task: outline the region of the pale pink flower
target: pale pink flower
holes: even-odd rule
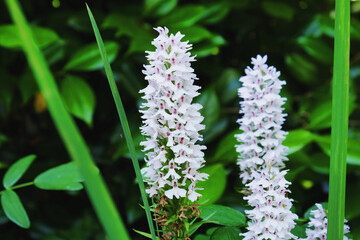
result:
[[[142,171],[146,181],[151,187],[146,191],[152,196],[161,190],[169,199],[189,196],[190,201],[195,201],[201,195],[195,192],[195,183],[203,180],[208,176],[198,171],[205,163],[203,151],[207,147],[197,144],[197,141],[202,141],[202,136],[198,133],[205,128],[201,123],[203,118],[198,111],[203,107],[199,104],[192,103],[193,98],[199,95],[198,90],[201,88],[193,84],[197,78],[191,65],[195,59],[188,51],[193,47],[187,42],[182,42],[183,35],[179,33],[172,35],[167,28],[157,27],[159,35],[152,43],[157,49],[153,52],[147,51],[149,64],[144,66],[143,72],[149,85],[140,91],[145,96],[141,97],[145,100],[141,107],[143,125],[140,130],[147,139],[141,143],[146,153],[146,166]]]
[[[311,211],[312,218],[311,216],[310,218],[310,222],[308,223],[308,227],[306,230],[307,239],[306,237],[304,240],[326,240],[327,238],[327,231],[328,219],[324,209],[322,205],[318,203],[314,204],[316,205],[317,209]],[[344,223],[344,234],[349,233],[350,229],[348,225]],[[344,236],[343,240],[348,240],[348,237],[344,235]],[[345,218],[344,222],[346,223],[347,221]]]
[[[265,239],[287,240],[292,239],[298,239],[290,231],[295,225],[294,219],[298,219],[297,215],[291,212],[292,202],[293,200],[286,197],[286,193],[290,193],[288,187],[291,183],[285,180],[286,171],[281,171],[276,167],[266,167],[253,173],[253,180],[246,185],[252,193],[243,199],[248,200],[250,206],[254,207],[253,209],[245,211],[250,220],[248,223],[248,232],[241,234],[244,238],[244,240]]]

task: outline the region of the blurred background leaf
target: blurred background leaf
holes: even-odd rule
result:
[[[78,77],[67,75],[65,79],[61,83],[61,95],[66,106],[69,112],[75,116],[83,120],[90,126],[92,125],[92,120],[95,107],[95,95],[92,88],[82,79]]]

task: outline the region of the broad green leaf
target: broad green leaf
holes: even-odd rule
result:
[[[291,21],[293,18],[294,14],[294,10],[292,6],[283,2],[277,1],[262,1],[262,7],[265,13],[266,13],[270,16],[277,18],[283,19],[284,20]]]
[[[241,84],[239,80],[240,76],[239,72],[236,69],[230,68],[224,70],[220,76],[218,81],[216,83],[216,90],[219,96],[222,103],[226,104],[235,100],[236,100],[237,103],[239,101],[238,96],[238,90],[241,86]]]
[[[220,35],[216,35],[210,39],[210,42],[215,45],[218,46],[226,44],[226,40]],[[214,55],[216,55],[215,53]]]
[[[360,150],[359,145],[360,147],[360,141],[356,139],[352,138],[348,139],[347,163],[351,165],[355,165],[360,166]],[[322,136],[316,135],[315,140],[324,152],[325,153],[329,156],[330,156],[331,137],[330,135]]]
[[[196,100],[196,102],[202,105],[203,107],[200,111],[201,115],[205,118],[204,119],[202,123],[206,126],[205,131],[209,131],[212,127],[217,121],[219,117],[220,113],[220,105],[219,100],[214,89],[213,88],[209,88],[202,92],[202,93]]]
[[[202,17],[201,22],[207,24],[213,24],[217,23],[227,16],[227,15],[230,10],[230,4],[229,4],[226,2],[216,2],[213,4],[207,5]]]
[[[18,160],[13,164],[10,167],[5,174],[4,178],[3,179],[3,186],[6,188],[12,187],[23,175],[32,163],[33,161],[36,157],[35,155],[29,155],[27,156],[22,158]]]
[[[297,39],[297,43],[311,56],[320,62],[326,64],[330,64],[332,63],[333,55],[333,50],[324,42],[322,40],[309,37],[302,36]]]
[[[350,35],[351,39],[358,40],[360,39],[360,24],[359,20],[358,20],[354,18],[354,19],[351,20],[350,33]]]
[[[218,120],[214,126],[213,126],[209,129],[207,129],[205,134],[204,135],[203,143],[205,144],[206,143],[211,141],[222,134],[226,129],[229,124],[229,119],[225,118],[221,118],[223,119]]]
[[[132,230],[139,234],[150,239],[152,239],[152,235],[149,233],[144,232],[134,229]],[[157,236],[156,239],[156,240],[160,240]]]
[[[30,98],[34,96],[37,91],[38,93],[38,87],[36,83],[32,73],[30,71],[26,71],[20,79],[19,85],[18,86],[20,90],[22,97],[23,102],[24,104],[27,103]]]
[[[225,189],[226,183],[226,172],[222,164],[216,164],[214,165],[205,167],[200,170],[200,172],[209,174],[209,176],[207,180],[203,181],[199,181],[197,184],[197,188],[202,188],[205,190],[201,190],[197,191],[202,195],[197,203],[205,205],[209,205],[217,201],[221,196]]]
[[[213,221],[218,224],[228,226],[244,226],[246,222],[246,218],[245,215],[237,210],[230,207],[219,205],[208,205],[206,206],[202,206],[200,207],[201,215],[200,213],[200,218],[206,220]]]
[[[184,28],[173,28],[171,29],[174,33],[180,30],[181,34],[185,35],[183,39],[184,41],[188,41],[191,43],[196,43],[206,39],[209,39],[213,37],[213,34],[210,32],[205,28],[201,26],[200,26],[195,25]]]
[[[313,136],[311,132],[302,129],[299,129],[295,130],[289,131],[288,136],[287,134],[286,138],[283,143],[285,146],[289,147],[289,149],[286,153],[291,154],[300,150],[305,146],[310,143],[313,139]]]
[[[203,6],[199,5],[186,5],[182,7],[179,7],[174,11],[169,14],[160,20],[158,23],[159,27],[164,25],[174,27],[188,27],[193,25],[199,21],[203,16],[204,12],[207,9]]]
[[[299,167],[290,169],[292,170],[290,171],[286,174],[286,177],[285,177],[287,181],[292,182],[294,181],[299,174],[307,169],[307,167],[305,166],[301,166]],[[291,160],[293,160],[292,158]]]
[[[206,235],[210,236],[219,228],[217,225],[216,227],[212,227],[206,230]]]
[[[323,35],[323,34],[329,37],[334,38],[335,33],[334,30],[334,17],[327,13],[325,14],[318,14],[314,16],[314,19],[306,29],[304,32],[305,35],[312,36],[317,38]],[[358,40],[360,39],[360,23],[356,18],[351,19],[350,33],[351,39]]]
[[[317,38],[323,35],[324,34],[328,36],[333,38],[334,36],[334,19],[329,16],[331,15],[327,14],[319,14],[315,15],[313,20],[310,24],[305,30],[304,33],[305,35],[310,36]]]
[[[151,43],[155,36],[155,32],[152,28],[148,28],[144,25],[137,19],[135,17],[123,15],[115,13],[116,14],[111,14],[105,19],[103,24],[103,28],[113,28],[117,29],[115,36],[120,37],[124,35],[130,37],[130,46],[127,52],[129,54],[135,52],[143,52],[147,50],[150,50],[154,48]]]
[[[347,185],[346,194],[346,200],[345,214],[345,218],[350,221],[353,219],[358,218],[360,215],[360,204],[358,204],[360,201],[360,194],[353,194],[358,192],[360,188],[360,181],[355,181],[355,182]]]
[[[313,86],[315,82],[317,82],[321,79],[316,76],[318,76],[317,67],[313,62],[302,55],[302,54],[293,53],[288,55],[285,58],[285,62],[288,68],[293,74],[293,76],[297,78],[300,82]]]
[[[74,53],[68,62],[65,66],[66,70],[89,71],[97,70],[103,68],[103,63],[96,43],[92,43],[81,48]],[[104,44],[108,55],[108,59],[110,63],[114,61],[118,53],[119,49],[119,45],[115,42],[105,42]]]
[[[309,121],[309,127],[314,130],[327,128],[331,127],[332,108],[332,104],[331,100],[327,100],[329,101],[325,101],[317,106],[310,112]],[[355,99],[356,101],[356,96],[350,93],[349,98],[349,114],[350,114],[355,110],[356,106]]]
[[[158,16],[162,16],[167,14],[177,6],[178,0],[145,0],[144,3],[144,14],[150,17]]]
[[[2,207],[7,217],[13,222],[21,227],[25,228],[29,228],[30,226],[30,221],[26,212],[26,211],[23,206],[20,199],[17,194],[13,191],[8,189],[1,194],[1,201]]]
[[[307,235],[306,234],[306,227],[304,226],[299,225],[299,224],[300,223],[296,224],[294,228],[291,231],[291,233],[298,237],[302,239],[306,239]]]
[[[315,107],[310,113],[309,120],[309,127],[312,129],[320,129],[327,128],[331,126],[331,120],[332,104],[331,100],[324,102]]]
[[[210,240],[210,236],[203,234],[197,234],[194,239],[195,240]]]
[[[230,227],[226,226],[228,227],[221,227],[215,230],[212,235],[211,234],[210,240],[238,240],[242,239],[239,234],[241,233],[240,229],[236,227]]]
[[[197,230],[199,228],[204,224],[209,223],[217,223],[214,221],[206,220],[202,220],[202,221],[191,224],[191,225],[188,232],[189,236],[193,235]]]
[[[211,43],[207,42],[203,43],[200,43],[194,47],[194,48],[192,51],[192,55],[196,55],[198,59],[199,58],[205,57],[211,55],[217,55],[219,52],[219,47]]]
[[[204,41],[202,41],[195,45],[193,50],[192,51],[192,55],[196,55],[198,58],[205,57],[211,55],[215,55],[219,54],[219,46],[223,45],[227,42],[226,41],[222,36],[218,35],[213,35],[212,37]]]
[[[0,46],[8,48],[21,48],[22,44],[21,40],[18,33],[18,30],[15,25],[1,25],[0,28]],[[37,44],[40,48],[44,47],[60,39],[56,32],[50,29],[45,28],[36,26],[32,26],[30,27],[35,38],[35,40]]]
[[[238,154],[236,151],[235,146],[236,145],[240,144],[237,140],[235,136],[236,134],[240,134],[242,131],[238,129],[231,132],[224,137],[222,139],[218,145],[213,158],[214,161],[219,161],[234,160],[237,158]]]
[[[61,82],[61,95],[65,105],[69,112],[75,116],[83,120],[90,126],[92,125],[92,119],[95,107],[95,96],[93,91],[91,87],[82,79],[78,77],[69,75]]]
[[[74,162],[70,162],[50,169],[42,173],[35,178],[34,182],[35,186],[41,189],[50,190],[67,190],[74,191],[82,189],[83,187],[81,183],[84,180],[80,176],[78,172],[77,168]]]
[[[65,54],[65,45],[66,45],[65,41],[61,40],[50,45],[45,47],[43,50],[44,55],[48,64],[51,65],[63,59]]]

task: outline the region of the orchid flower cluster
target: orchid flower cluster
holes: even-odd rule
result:
[[[273,167],[281,168],[285,166],[283,161],[287,160],[285,152],[288,148],[281,144],[287,133],[281,130],[282,125],[285,120],[286,114],[282,113],[284,108],[281,107],[287,99],[279,96],[282,86],[287,82],[279,80],[280,73],[273,66],[269,67],[265,64],[267,60],[267,56],[262,57],[258,55],[256,59],[252,57],[253,70],[249,66],[245,70],[246,76],[241,77],[242,86],[238,91],[240,97],[244,99],[241,103],[241,108],[240,112],[244,116],[236,122],[238,122],[243,133],[236,135],[239,142],[244,143],[235,147],[240,154],[238,163],[240,167],[242,181],[245,183],[253,179],[252,173],[263,166],[266,160]]]
[[[308,227],[306,230],[307,239],[306,237],[304,240],[316,240],[318,239],[321,240],[326,240],[327,238],[327,226],[328,222],[327,215],[322,205],[318,203],[314,204],[316,205],[317,209],[311,211],[311,215],[314,217],[310,217],[310,222],[308,223]],[[349,233],[350,229],[348,225],[344,224],[344,234]],[[344,235],[344,240],[348,240],[348,237]],[[346,223],[347,221],[348,220],[343,221]]]
[[[203,118],[198,111],[203,107],[199,104],[192,103],[193,98],[199,95],[199,86],[194,85],[194,81],[198,79],[191,65],[195,58],[188,52],[193,46],[180,40],[184,37],[180,32],[168,35],[169,31],[167,28],[158,27],[154,29],[160,34],[151,42],[156,48],[155,52],[147,51],[148,64],[143,71],[148,82],[148,86],[140,91],[145,96],[141,97],[145,100],[141,107],[143,125],[141,129],[142,134],[148,138],[141,143],[146,153],[146,167],[142,169],[146,181],[150,187],[145,191],[151,196],[158,200],[156,211],[158,223],[166,228],[169,223],[167,217],[169,213],[178,215],[177,219],[165,232],[162,239],[171,239],[173,233],[181,236],[181,230],[184,226],[183,220],[199,214],[194,202],[202,195],[197,192],[196,183],[204,180],[209,176],[198,171],[205,163],[203,150],[207,147],[197,144],[197,141],[201,141],[203,136],[198,133],[205,128],[201,123]]]
[[[209,176],[198,171],[205,163],[203,150],[207,147],[196,143],[203,139],[199,132],[204,129],[203,118],[199,112],[202,106],[192,102],[193,98],[199,95],[199,86],[194,85],[194,81],[198,79],[191,65],[195,58],[188,52],[193,46],[180,40],[185,36],[180,33],[170,34],[167,28],[157,27],[158,37],[151,43],[156,47],[155,51],[147,51],[149,64],[144,66],[145,78],[148,82],[148,86],[139,92],[144,94],[140,112],[144,121],[140,132],[147,138],[140,144],[144,147],[146,167],[141,170],[148,187],[145,191],[156,201],[152,207],[156,221],[161,228],[161,240],[179,239],[190,240],[187,233],[190,225],[194,222],[192,218],[199,217],[200,212],[196,203],[201,195],[196,186],[197,182],[206,180]],[[275,67],[266,65],[267,57],[258,56],[251,61],[254,67],[245,69],[246,75],[239,79],[243,86],[237,91],[242,99],[240,113],[244,115],[237,121],[243,133],[235,135],[240,144],[235,147],[239,155],[240,177],[247,188],[247,194],[244,198],[253,209],[245,211],[248,217],[248,232],[240,234],[244,240],[268,239],[275,240],[299,239],[290,232],[295,226],[295,221],[299,217],[291,211],[293,199],[288,198],[290,182],[285,179],[286,172],[284,161],[288,160],[286,156],[287,147],[282,145],[286,133],[282,128],[286,115],[282,106],[287,100],[279,95],[281,88],[287,82],[279,80],[280,73]],[[326,213],[320,204],[316,204],[318,209],[311,212],[314,217],[310,219],[309,227],[306,231],[307,236],[305,240],[326,239],[327,225]],[[344,233],[349,232],[349,227],[345,224]],[[349,239],[344,235],[344,240]]]
[[[240,97],[244,99],[241,103],[241,108],[240,112],[243,116],[238,122],[243,133],[236,135],[237,139],[241,144],[235,147],[240,154],[238,163],[240,166],[242,182],[245,183],[251,193],[243,198],[254,208],[245,212],[250,220],[248,223],[248,232],[241,234],[245,240],[266,239],[280,239],[285,240],[298,238],[289,232],[295,225],[294,220],[298,218],[296,214],[292,213],[290,210],[293,200],[288,198],[287,195],[291,191],[287,188],[291,183],[285,180],[286,171],[280,171],[284,166],[284,161],[287,160],[286,153],[287,148],[281,144],[287,133],[281,130],[286,114],[282,113],[283,109],[282,106],[287,99],[280,97],[279,93],[285,82],[279,80],[280,73],[272,66],[265,64],[267,60],[267,56],[262,57],[258,55],[257,58],[252,58],[253,68],[248,67],[245,71],[246,75],[240,78],[242,85],[238,92]]]

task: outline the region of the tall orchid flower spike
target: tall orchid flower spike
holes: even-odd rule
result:
[[[296,239],[298,238],[289,232],[295,227],[294,219],[298,219],[297,215],[291,212],[290,209],[292,206],[292,199],[287,198],[287,194],[291,191],[287,189],[291,183],[285,180],[286,171],[281,171],[275,167],[268,167],[268,166],[260,170],[253,172],[253,180],[247,184],[251,193],[251,194],[243,198],[248,201],[250,206],[254,207],[253,209],[245,211],[250,220],[248,223],[248,232],[241,234],[244,238],[244,240],[269,239],[276,240],[283,240]]]
[[[263,165],[265,161],[269,162],[274,167],[284,167],[283,161],[287,160],[284,152],[288,149],[281,144],[287,133],[281,130],[286,114],[282,113],[284,108],[280,107],[287,101],[278,94],[286,81],[279,80],[280,73],[275,67],[266,65],[267,56],[262,57],[258,54],[257,58],[252,58],[253,68],[247,67],[245,70],[246,75],[240,78],[240,82],[242,82],[242,86],[238,91],[239,96],[244,99],[240,103],[241,107],[240,114],[244,115],[237,121],[243,133],[235,135],[237,139],[241,144],[236,147],[236,151],[240,153],[238,161],[241,172],[240,176],[244,184],[253,178],[252,172],[256,170]]]
[[[197,141],[201,141],[203,136],[198,133],[205,128],[201,123],[203,118],[198,111],[203,107],[199,104],[192,103],[193,98],[199,95],[198,91],[200,87],[193,84],[197,78],[190,63],[196,60],[189,52],[193,45],[180,41],[184,36],[179,32],[174,35],[169,33],[167,28],[158,27],[154,29],[160,34],[151,42],[156,48],[155,52],[147,51],[148,64],[143,71],[149,86],[139,92],[145,95],[141,98],[145,100],[141,107],[143,125],[140,130],[147,139],[141,143],[146,153],[146,167],[141,170],[149,187],[147,193],[159,201],[156,210],[158,224],[165,227],[165,222],[171,228],[175,229],[173,233],[165,229],[164,240],[173,234],[181,235],[185,224],[183,218],[189,219],[199,213],[194,202],[202,195],[197,192],[196,183],[204,180],[209,176],[198,171],[205,163],[203,150],[207,147],[197,144]],[[177,214],[179,219],[170,224],[168,218],[170,213]],[[178,207],[182,206],[181,211]]]
[[[303,240],[326,240],[327,238],[327,227],[328,221],[326,213],[322,205],[318,203],[314,204],[316,205],[317,209],[311,211],[311,213],[312,217],[310,217],[310,221],[308,224],[309,228],[306,229],[306,233],[307,237]],[[344,224],[344,234],[349,233],[350,229],[348,225]],[[344,235],[344,240],[348,240],[348,237]],[[346,224],[347,220],[345,220]]]
[[[241,108],[240,112],[243,116],[238,122],[243,133],[236,135],[237,139],[241,144],[235,147],[240,154],[238,163],[240,166],[242,182],[246,184],[250,193],[249,195],[244,197],[253,208],[252,210],[247,210],[246,213],[250,220],[248,223],[248,232],[239,235],[244,236],[244,240],[253,240],[262,239],[281,240],[298,239],[290,232],[295,225],[294,220],[299,217],[291,212],[292,202],[286,195],[291,192],[288,188],[291,183],[285,179],[286,171],[279,170],[285,166],[283,161],[287,160],[286,153],[287,148],[281,144],[287,133],[281,130],[286,114],[282,113],[283,109],[282,106],[286,99],[281,97],[279,93],[285,82],[279,80],[280,73],[272,66],[266,66],[267,56],[262,57],[258,55],[257,58],[252,58],[253,68],[248,67],[245,71],[246,75],[240,78],[242,86],[239,90],[239,96],[245,100],[240,102]]]

